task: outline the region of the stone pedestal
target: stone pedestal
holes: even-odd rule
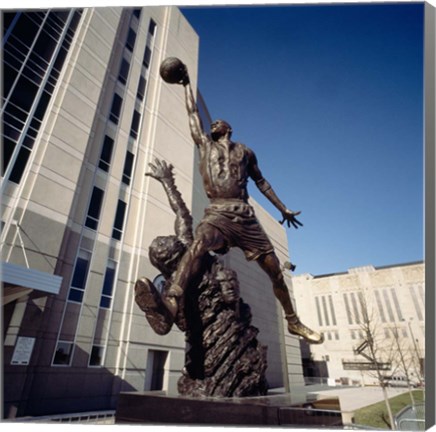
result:
[[[200,424],[214,426],[222,425],[247,426],[283,425],[316,426],[338,426],[342,425],[339,402],[338,398],[318,398],[314,395],[307,395],[305,402],[293,402],[290,394],[240,398],[196,398],[183,396],[169,395],[164,392],[132,392],[130,393],[121,393],[115,417],[116,424],[171,424],[175,425]]]

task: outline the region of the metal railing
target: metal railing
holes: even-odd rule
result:
[[[285,407],[279,409],[279,424],[282,426],[318,426],[334,426],[339,427],[343,425],[342,420],[342,412],[338,410],[332,410],[312,408],[296,407]]]
[[[421,404],[410,405],[405,407],[399,413],[394,416],[394,422],[396,430],[419,431],[425,431],[425,404],[421,403]]]
[[[93,424],[114,424],[115,418],[115,410],[109,411],[98,411],[77,413],[73,413],[53,415],[42,416],[32,417],[19,417],[7,421],[11,422],[15,422],[19,423],[23,422],[30,423],[28,422],[37,423],[47,423],[56,422],[60,423]]]

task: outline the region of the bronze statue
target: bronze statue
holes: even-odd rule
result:
[[[203,219],[196,229],[194,239],[181,259],[164,300],[168,309],[173,317],[177,316],[180,300],[189,286],[201,278],[208,252],[224,253],[231,247],[240,247],[248,260],[255,260],[271,279],[275,296],[281,304],[284,310],[289,332],[304,338],[310,343],[322,343],[324,337],[302,324],[293,307],[277,256],[271,243],[255,216],[253,208],[248,204],[247,182],[251,178],[259,189],[281,213],[283,218],[282,223],[287,222],[289,228],[291,224],[296,228],[303,225],[295,218],[301,213],[289,210],[279,199],[260,171],[254,152],[243,144],[231,141],[232,130],[230,124],[220,119],[211,124],[210,135],[205,133],[192,90],[186,66],[178,58],[168,58],[162,63],[160,73],[165,82],[184,85],[187,110],[191,135],[200,153],[200,170],[205,190],[210,202]]]
[[[258,329],[251,325],[251,309],[240,297],[238,280],[234,271],[224,267],[217,256],[207,255],[203,261],[203,274],[198,280],[188,286],[184,296],[177,300],[177,314],[171,314],[167,306],[174,310],[174,298],[168,298],[168,291],[172,284],[175,272],[183,255],[193,242],[192,217],[175,184],[172,165],[157,159],[150,165],[151,171],[146,174],[159,181],[163,186],[171,207],[175,214],[175,235],[160,236],[153,240],[149,248],[149,257],[153,265],[160,270],[165,280],[162,293],[145,277],[138,279],[135,285],[135,299],[153,330],[158,334],[163,335],[168,333],[174,324],[185,333],[187,345],[185,364],[182,375],[178,381],[178,394],[199,397],[210,396],[221,397],[244,396],[261,396],[267,393],[268,386],[265,374],[267,363],[266,355],[267,349],[257,341]]]

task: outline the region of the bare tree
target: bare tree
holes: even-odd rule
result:
[[[411,401],[412,405],[415,405],[415,401],[413,395],[412,388],[412,384],[411,380],[410,371],[413,365],[415,359],[414,352],[412,348],[409,343],[406,343],[405,337],[401,337],[400,332],[398,327],[395,323],[390,329],[394,342],[396,350],[396,356],[395,360],[401,373],[405,377]]]
[[[385,336],[382,332],[382,326],[380,323],[379,317],[372,306],[367,300],[363,291],[360,291],[358,296],[360,305],[361,316],[358,322],[360,322],[360,328],[363,334],[363,342],[355,349],[355,353],[363,356],[369,361],[371,369],[367,372],[376,378],[378,384],[382,391],[388,415],[389,426],[392,430],[394,427],[393,415],[386,388],[387,385],[385,371],[391,369],[394,352],[394,344],[388,342]]]

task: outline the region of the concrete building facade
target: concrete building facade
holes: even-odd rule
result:
[[[383,373],[387,378],[404,376],[404,368],[401,363],[401,352],[406,362],[411,379],[416,383],[422,381],[424,373],[423,367],[425,356],[425,295],[424,264],[420,262],[382,267],[365,266],[351,269],[346,272],[327,275],[313,276],[309,274],[302,274],[294,277],[294,287],[297,309],[314,311],[311,315],[306,316],[308,324],[320,329],[326,338],[322,345],[303,348],[303,363],[306,377],[322,378],[332,384],[343,383],[348,384],[369,385],[377,383],[376,373],[368,368],[370,354],[366,343],[368,326],[377,350],[376,360],[385,363]]]
[[[173,234],[174,216],[159,183],[143,174],[156,156],[173,164],[178,187],[198,223],[205,203],[196,170],[196,153],[190,134],[181,87],[164,84],[157,74],[161,61],[170,56],[180,57],[188,66],[192,84],[196,89],[199,38],[176,7],[112,8],[25,11],[4,13],[4,102],[2,112],[4,151],[2,178],[2,254],[4,365],[4,417],[113,409],[120,391],[164,389],[174,392],[184,361],[184,334],[175,327],[167,336],[158,336],[151,329],[134,301],[133,284],[138,277],[145,276],[152,280],[160,275],[148,260],[148,246],[156,236]],[[235,251],[223,259],[240,274],[242,298],[252,307],[255,325],[259,327],[261,341],[269,346],[269,382],[274,387],[303,382],[298,339],[283,334],[282,318],[266,276],[260,274]],[[254,202],[265,231],[270,233],[283,263],[287,260],[287,243],[284,229]]]

